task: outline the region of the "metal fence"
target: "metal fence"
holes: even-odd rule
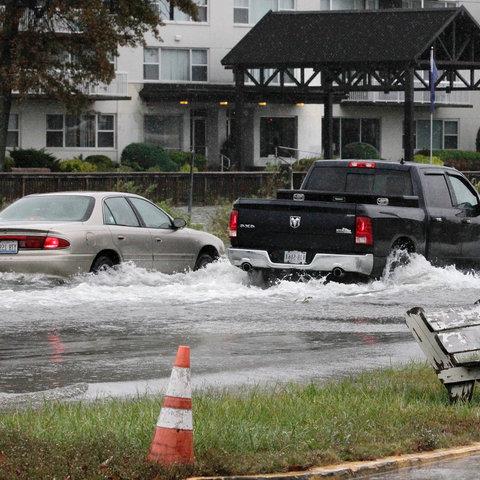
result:
[[[187,204],[188,200],[190,177],[188,173],[93,173],[89,174],[79,173],[0,173],[0,200],[11,201],[29,194],[65,191],[132,191],[132,187],[140,193],[148,191],[151,198],[158,199],[170,200],[177,205]],[[193,200],[196,205],[212,205],[223,199],[228,200],[234,200],[239,197],[264,196],[275,193],[276,188],[288,187],[288,180],[280,174],[268,172],[203,172],[194,174],[194,183]],[[294,187],[299,188],[305,174],[301,172],[294,172]]]

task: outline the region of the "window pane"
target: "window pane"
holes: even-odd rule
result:
[[[146,227],[151,228],[158,228],[167,229],[172,226],[171,221],[167,214],[162,211],[149,202],[141,199],[135,198],[129,198],[129,199],[138,211],[144,222]]]
[[[121,197],[105,199],[105,204],[107,205],[117,225],[131,226],[136,227],[140,226],[138,220],[131,207],[128,203],[126,199]]]
[[[458,137],[456,136],[445,136],[444,139],[444,148],[447,149],[458,149]]]
[[[320,9],[323,10],[330,10],[330,0],[320,0]]]
[[[185,22],[192,21],[191,17],[187,14],[183,12],[177,8],[175,8],[174,11],[174,20],[177,21],[183,21]]]
[[[151,143],[162,146],[166,148],[180,150],[182,146],[183,118],[180,116],[169,116],[147,115],[144,118],[144,139],[146,143]]]
[[[11,148],[15,148],[19,146],[19,136],[18,132],[12,132],[10,130],[7,134],[7,147]]]
[[[159,78],[159,65],[144,65],[144,79],[147,80],[158,80]]]
[[[250,9],[250,23],[254,24],[258,22],[269,10],[277,10],[277,0],[256,0],[253,2],[251,2]]]
[[[464,204],[466,206],[474,207],[478,204],[478,200],[475,194],[466,186],[462,180],[454,176],[449,176],[450,181],[453,189],[456,201],[456,205]]]
[[[114,129],[114,116],[112,115],[98,115],[98,129],[101,130],[113,131]]]
[[[380,121],[377,119],[361,119],[361,142],[369,144],[373,146],[378,150],[380,149]]]
[[[113,148],[114,146],[114,133],[112,132],[99,132],[98,135],[98,147],[101,148]]]
[[[444,123],[445,135],[456,135],[458,132],[458,122],[456,121],[445,121]]]
[[[193,66],[192,69],[192,81],[207,81],[208,77],[207,72],[207,67],[197,66]]]
[[[360,119],[355,119],[343,118],[341,119],[342,139],[342,150],[346,146],[351,143],[355,143],[360,141]]]
[[[73,147],[90,148],[95,147],[95,133],[96,129],[95,123],[96,117],[93,115],[82,115],[81,117],[75,116],[66,116],[66,139],[65,143],[67,147]]]
[[[208,10],[206,6],[202,6],[198,8],[198,21],[201,22],[207,22],[208,18],[208,14],[207,10]]]
[[[144,63],[159,63],[159,49],[157,48],[145,48],[144,51]]]
[[[279,0],[279,10],[294,10],[295,8],[295,0]]]
[[[164,80],[175,80],[186,81],[190,80],[190,51],[188,50],[162,49],[161,56],[161,78]]]
[[[49,147],[63,147],[63,131],[47,131],[46,136],[46,146]]]
[[[197,65],[207,65],[207,51],[205,50],[192,50],[192,64]]]
[[[19,126],[18,119],[19,118],[18,114],[10,114],[9,118],[8,129],[9,130],[18,130]]]
[[[297,125],[296,118],[267,117],[262,117],[260,125],[260,157],[267,157],[275,154],[275,147],[284,146],[282,147],[296,148],[297,138]],[[287,154],[282,152],[285,156]]]
[[[430,149],[430,120],[419,120],[416,122],[417,144],[417,149]],[[442,149],[442,143],[443,121],[434,121],[433,126],[433,148],[437,150]]]
[[[158,12],[162,19],[170,20],[170,4],[169,0],[155,0],[155,3],[158,10]]]
[[[448,208],[452,207],[452,203],[446,181],[443,175],[425,175],[426,189],[429,193],[428,198],[428,203],[430,207],[444,208]]]
[[[241,7],[248,8],[249,4],[249,0],[234,0],[234,7]]]
[[[249,22],[249,16],[248,9],[239,9],[235,8],[234,11],[234,23],[239,24],[248,24]]]
[[[47,115],[47,130],[63,130],[63,115]]]
[[[332,0],[332,10],[354,10],[355,8],[355,0]]]

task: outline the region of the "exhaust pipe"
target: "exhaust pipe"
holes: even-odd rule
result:
[[[332,271],[332,275],[336,278],[341,278],[345,276],[345,272],[339,267],[335,267]]]
[[[241,267],[243,271],[248,272],[252,270],[252,265],[249,263],[246,262],[242,264]]]

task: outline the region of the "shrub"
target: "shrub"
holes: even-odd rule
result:
[[[185,164],[190,165],[191,161],[191,153],[182,151],[172,150],[168,152],[171,160],[177,165],[180,171]],[[199,171],[203,171],[206,169],[206,165],[207,161],[206,157],[200,154],[195,154],[194,164],[198,172]]]
[[[130,167],[137,171],[144,171],[156,166],[162,171],[178,171],[178,167],[170,158],[167,152],[162,148],[155,145],[143,143],[132,143],[123,150],[121,157],[122,164]]]
[[[181,166],[179,171],[183,173],[190,173],[191,164],[189,163],[185,163],[185,164]],[[194,169],[194,173],[198,172],[199,170],[195,164]]]
[[[4,171],[6,172],[10,172],[15,165],[15,164],[14,160],[10,157],[6,156],[4,162]]]
[[[414,156],[414,162],[419,163],[426,164],[430,164],[430,156],[422,155],[418,154]],[[432,160],[432,164],[434,165],[438,165],[443,166],[444,162],[438,157],[433,155]]]
[[[319,160],[323,159],[320,157],[313,157],[309,158],[304,158],[297,161],[293,166],[293,170],[299,172],[304,172],[308,171],[313,164],[318,160]]]
[[[58,159],[49,153],[45,152],[44,150],[28,149],[19,149],[10,151],[10,155],[14,162],[17,168],[48,168],[54,171],[58,166]]]
[[[441,159],[446,166],[457,168],[459,170],[480,170],[480,152],[456,150],[434,150],[433,155]],[[430,154],[429,150],[421,150],[416,154],[427,156]]]
[[[380,159],[380,155],[377,149],[371,145],[366,143],[357,142],[348,144],[344,147],[343,146],[342,157],[346,159]]]
[[[97,167],[93,164],[79,158],[75,158],[68,160],[64,160],[60,162],[59,167],[60,171],[65,172],[81,172],[85,173],[92,172],[97,172]]]
[[[108,157],[104,155],[90,155],[85,158],[85,161],[96,166],[98,172],[106,172],[110,171],[115,170],[116,164]]]

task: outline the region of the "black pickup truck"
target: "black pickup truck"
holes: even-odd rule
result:
[[[298,272],[325,272],[338,279],[350,273],[374,278],[382,275],[390,253],[398,248],[421,254],[435,264],[454,264],[461,267],[480,265],[480,203],[477,191],[461,173],[451,168],[409,163],[403,164],[375,161],[328,161],[317,161],[309,171],[300,190],[279,190],[275,200],[240,199],[234,204],[229,227],[232,247],[228,251],[230,262],[246,271],[289,273]]]

